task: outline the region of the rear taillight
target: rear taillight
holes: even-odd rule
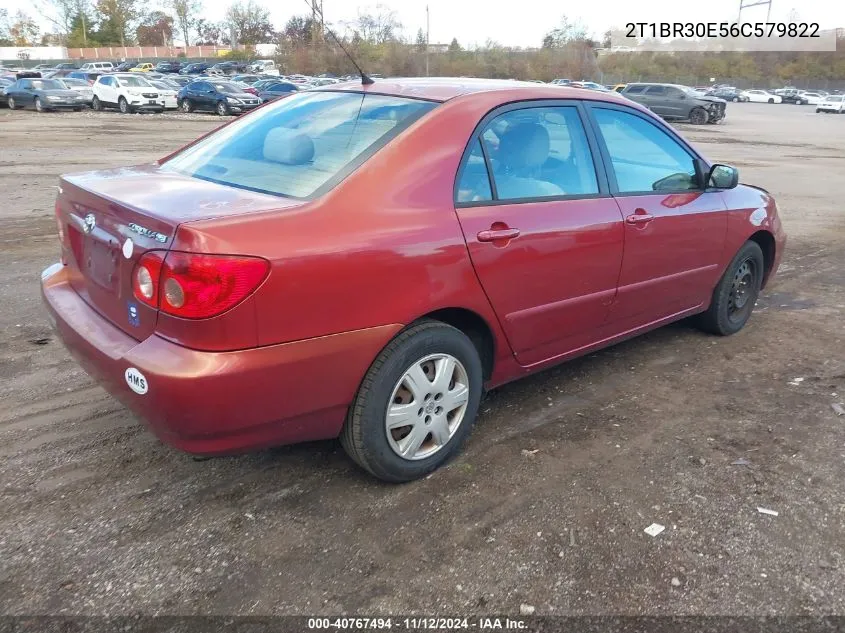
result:
[[[58,235],[61,247],[61,261],[63,265],[67,264],[65,256],[65,251],[69,244],[68,238],[62,218],[61,213],[59,200],[57,198],[55,205],[55,216],[57,224]]]
[[[180,252],[169,252],[162,260],[163,251],[149,251],[140,258],[133,273],[133,290],[137,299],[170,315],[192,319],[208,318],[221,314],[241,302],[259,286],[269,272],[269,262],[261,258],[242,256],[196,254]]]

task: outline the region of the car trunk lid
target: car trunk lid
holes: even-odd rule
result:
[[[64,235],[65,260],[71,272],[71,285],[87,304],[127,334],[140,341],[152,334],[156,326],[159,311],[135,298],[132,286],[133,271],[140,257],[149,250],[168,250],[181,223],[298,206],[303,202],[238,189],[162,170],[156,164],[69,175],[61,178],[56,208],[57,220]]]

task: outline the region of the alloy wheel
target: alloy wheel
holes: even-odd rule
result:
[[[469,399],[469,381],[466,369],[460,361],[450,354],[440,353],[427,356],[417,361],[407,369],[395,386],[389,402],[385,418],[385,428],[389,445],[396,454],[407,460],[422,460],[436,453],[449,443],[464,419]]]
[[[44,111],[43,105],[40,98],[36,97],[34,104],[36,111],[40,113]]]
[[[8,105],[11,110],[12,110],[16,109],[16,105],[13,97],[9,97],[8,100]]]

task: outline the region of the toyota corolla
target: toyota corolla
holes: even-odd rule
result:
[[[613,94],[508,81],[408,79],[341,85],[295,94],[230,123],[153,164],[62,176],[55,208],[63,257],[41,275],[44,301],[63,342],[87,371],[146,422],[161,439],[192,454],[216,455],[293,442],[337,437],[355,462],[379,478],[399,482],[421,477],[455,454],[472,429],[484,390],[688,316],[717,335],[735,334],[747,323],[760,290],[777,271],[786,241],[774,199],[761,188],[739,184],[736,168],[712,163],[650,111]]]

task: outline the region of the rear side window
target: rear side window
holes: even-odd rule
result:
[[[699,189],[693,159],[684,147],[657,126],[636,115],[617,110],[602,108],[593,108],[594,115],[610,157],[619,193],[637,193],[655,191],[680,191]]]
[[[332,186],[403,130],[437,105],[430,102],[391,96],[345,92],[312,92],[293,95],[229,125],[172,158],[163,165],[163,169],[235,187],[295,198],[309,198]]]
[[[639,85],[637,86],[632,86],[628,87],[623,91],[627,94],[633,94],[642,93],[646,91],[647,86]]]
[[[488,172],[480,141],[477,137],[472,144],[472,149],[464,166],[458,182],[458,188],[456,198],[456,202],[460,203],[490,201],[492,197]]]
[[[482,141],[490,161],[497,199],[512,200],[595,194],[599,192],[594,165],[586,137],[577,109],[571,106],[556,106],[520,109],[506,112],[491,121],[482,134]]]

